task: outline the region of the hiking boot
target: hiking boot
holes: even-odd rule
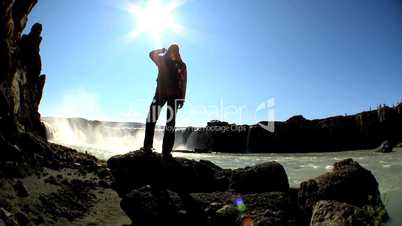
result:
[[[146,154],[152,154],[152,153],[154,149],[152,148],[147,148],[144,147],[140,148],[140,151],[144,152]]]

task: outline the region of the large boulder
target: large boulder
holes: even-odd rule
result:
[[[329,225],[334,226],[368,226],[381,225],[382,220],[373,218],[370,212],[362,208],[348,204],[335,201],[326,201],[320,201],[315,205],[311,221],[310,226],[325,226]]]
[[[166,160],[162,159],[161,155],[156,153],[148,154],[141,151],[137,151],[122,155],[113,157],[108,160],[108,165],[114,177],[114,188],[121,196],[129,192],[134,189],[149,185],[153,187],[161,187],[180,192],[207,192],[227,190],[229,181],[226,171],[212,163],[204,160],[198,161],[181,158]]]
[[[123,210],[129,217],[132,221],[133,225],[144,226],[150,226],[169,225],[174,226],[197,225],[203,225],[201,224],[197,224],[196,218],[198,214],[193,214],[191,210],[193,205],[190,202],[192,201],[186,195],[180,194],[170,190],[155,188],[149,186],[145,186],[141,188],[132,190],[132,191],[125,195],[121,202],[121,207]]]
[[[298,198],[299,206],[305,213],[306,219],[309,219],[316,203],[322,200],[332,200],[341,202],[356,206],[361,208],[370,206],[377,210],[384,209],[380,194],[378,187],[378,183],[373,174],[368,170],[359,165],[359,164],[351,159],[347,159],[336,163],[334,165],[333,171],[322,175],[314,179],[302,183],[298,193]],[[382,212],[377,213],[384,216],[380,217],[386,219],[387,215],[386,210]]]
[[[230,188],[237,191],[245,193],[259,193],[264,192],[283,191],[285,192],[289,190],[289,184],[286,172],[283,166],[277,162],[268,162],[256,165],[257,166],[243,168],[239,169],[233,170],[231,179]]]
[[[378,152],[385,153],[389,153],[393,151],[393,146],[387,139],[386,141],[382,142],[380,146],[378,147],[376,151]]]
[[[209,161],[203,160],[198,161],[181,158],[177,158],[169,160],[164,160],[161,155],[157,153],[147,154],[141,151],[136,151],[123,155],[115,156],[108,160],[108,165],[114,177],[114,189],[122,196],[132,190],[148,185],[165,188],[179,192],[196,193],[233,190],[244,193],[256,193],[277,191],[281,191],[285,192],[289,190],[289,185],[287,176],[283,166],[276,162],[269,162],[250,167],[234,170],[226,170],[219,167]]]

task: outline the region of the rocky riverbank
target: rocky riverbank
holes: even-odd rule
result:
[[[41,225],[106,225],[113,226],[117,224],[121,225],[130,222],[119,207],[120,197],[110,188],[111,180],[111,175],[104,162],[99,161],[93,157],[62,146],[49,143],[45,140],[29,133],[23,133],[15,137],[13,144],[0,142],[0,225],[12,226]]]
[[[302,183],[299,188],[290,188],[285,170],[279,162],[269,162],[250,167],[232,170],[222,169],[208,161],[197,161],[180,158],[172,159],[168,161],[162,159],[160,155],[154,153],[150,155],[138,151],[111,158],[108,162],[108,166],[111,170],[114,180],[113,187],[122,198],[121,207],[130,218],[134,225],[198,225],[202,226],[213,225],[256,225],[260,226],[265,225],[380,225],[388,219],[388,215],[382,202],[376,179],[370,172],[351,159],[347,159],[334,164],[333,171]]]
[[[0,171],[0,225],[13,226],[52,225],[120,225],[130,222],[119,207],[120,200],[116,193],[110,188],[111,176],[104,163],[89,155],[83,154],[71,149],[47,142],[45,127],[41,121],[38,109],[40,103],[45,82],[46,76],[41,74],[42,67],[40,53],[42,25],[38,23],[32,26],[31,31],[27,34],[22,35],[28,19],[28,15],[38,0],[1,0],[0,5]]]

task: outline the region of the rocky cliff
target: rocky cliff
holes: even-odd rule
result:
[[[41,40],[42,24],[34,24],[27,35],[22,35],[30,11],[37,2],[36,0],[0,0],[0,7],[0,225],[12,226],[55,225],[121,225],[128,221],[118,206],[119,200],[115,192],[108,188],[110,183],[110,176],[104,164],[98,161],[95,157],[80,153],[74,150],[47,142],[45,127],[41,122],[38,107],[40,102],[45,81],[45,76],[41,74],[41,58],[39,52]],[[109,214],[105,220],[104,213]]]
[[[0,4],[0,61],[1,65],[0,70],[0,136],[7,137],[17,132],[31,132],[41,137],[46,137],[45,128],[41,122],[38,110],[45,82],[45,75],[41,75],[41,58],[39,52],[41,40],[42,24],[34,24],[29,34],[21,35],[27,23],[27,17],[31,10],[37,2],[37,0],[3,0]]]
[[[275,132],[266,131],[261,125],[268,125],[268,122],[261,122],[255,125],[240,125],[230,124],[226,122],[215,121],[208,123],[207,127],[197,132],[197,136],[202,136],[208,139],[198,140],[195,146],[205,147],[211,150],[219,152],[261,152],[265,153],[274,152],[288,152],[292,153],[303,152],[315,152],[340,151],[358,149],[372,149],[378,147],[383,141],[387,140],[394,146],[402,141],[402,103],[394,107],[381,106],[376,110],[368,111],[348,116],[339,116],[322,119],[311,120],[305,119],[302,115],[292,117],[286,121],[282,122],[271,122],[275,124]]]

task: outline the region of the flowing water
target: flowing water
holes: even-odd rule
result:
[[[268,161],[276,161],[282,164],[286,169],[291,187],[298,187],[302,181],[313,178],[331,170],[333,164],[338,161],[348,158],[352,158],[371,171],[378,180],[383,200],[391,217],[391,219],[387,225],[396,226],[402,226],[402,148],[395,148],[393,153],[384,154],[382,153],[377,153],[372,150],[363,150],[331,153],[267,154],[233,154],[215,153],[203,154],[181,153],[174,153],[174,157],[183,157],[196,160],[203,159],[208,160],[224,168],[231,168],[231,169],[254,165]],[[138,149],[141,145],[144,133],[142,129],[137,128],[135,133],[124,134],[119,130],[118,135],[110,134],[103,134],[96,135],[96,131],[81,131],[73,130],[67,126],[59,123],[58,126],[52,125],[53,135],[53,142],[74,147],[80,151],[87,152],[101,159],[106,160],[112,156],[129,152],[129,151]],[[162,135],[161,131],[157,131],[155,141],[156,147],[160,147]],[[94,134],[98,139],[91,139],[91,143],[87,142],[86,133]],[[185,145],[177,145],[176,148],[180,149],[185,148]]]

